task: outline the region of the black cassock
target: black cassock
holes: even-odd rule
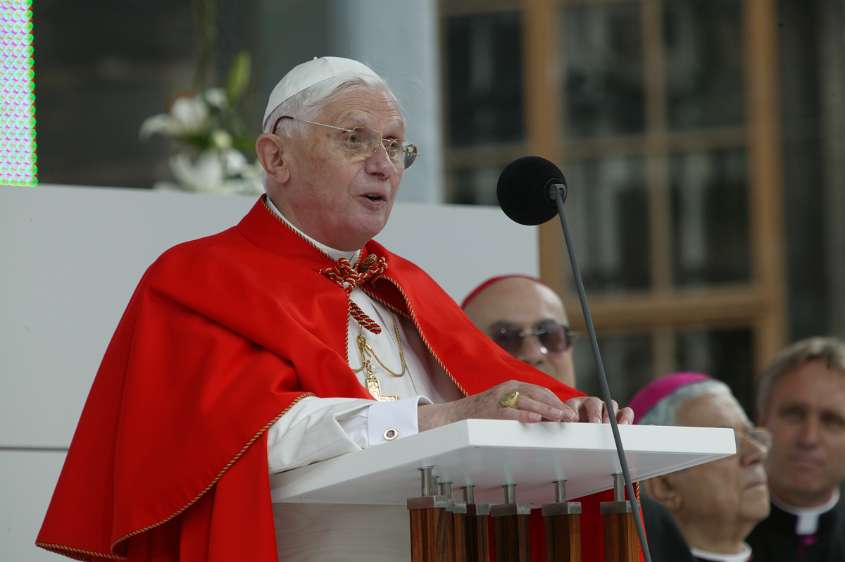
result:
[[[673,515],[658,502],[643,494],[641,498],[643,515],[649,547],[653,562],[695,562],[682,534],[676,524]]]
[[[650,550],[653,562],[711,562],[720,558],[700,558],[693,555],[674,519],[673,515],[658,502],[643,494],[642,499],[642,508]],[[752,554],[751,562],[757,562],[757,558]]]
[[[818,525],[815,533],[808,535],[800,535],[796,533],[797,516],[787,512],[772,504],[769,517],[756,526],[748,538],[753,554],[753,562],[845,562],[845,493],[840,493],[840,499],[832,509],[819,515]]]

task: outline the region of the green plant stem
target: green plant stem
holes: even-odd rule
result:
[[[194,0],[194,11],[195,25],[199,38],[198,44],[199,54],[198,61],[195,71],[193,83],[194,90],[198,92],[207,88],[210,82],[214,79],[216,58],[217,30],[218,0]]]

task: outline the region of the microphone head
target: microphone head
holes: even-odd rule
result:
[[[567,185],[564,176],[560,169],[550,161],[538,156],[526,156],[515,160],[506,166],[500,175],[497,186],[497,195],[500,206],[506,215],[516,222],[525,225],[539,225],[549,220],[557,214],[556,201],[549,196],[549,186],[556,184]]]

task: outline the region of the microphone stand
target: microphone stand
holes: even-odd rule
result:
[[[598,345],[595,331],[588,305],[580,271],[577,264],[573,246],[565,216],[564,204],[568,189],[565,183],[554,183],[548,186],[548,194],[550,198],[555,200],[576,287],[599,375],[602,397],[606,407],[626,488],[633,511],[638,536],[644,556],[645,562],[652,562],[645,535],[640,508],[640,504],[635,495],[615,415],[613,410],[609,386],[603,361]]]

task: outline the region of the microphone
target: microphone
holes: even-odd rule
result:
[[[611,396],[603,360],[598,346],[597,339],[580,271],[577,264],[564,210],[564,203],[568,189],[563,173],[555,164],[539,156],[526,156],[515,160],[506,166],[500,175],[497,186],[497,195],[500,206],[506,215],[516,222],[525,225],[540,225],[558,213],[578,295],[597,368],[605,408],[610,415],[613,411]],[[615,416],[609,415],[610,424],[620,465],[634,516],[635,525],[645,561],[652,562],[648,548],[639,505],[633,486]]]
[[[567,186],[565,177],[559,168],[551,162],[538,156],[525,156],[513,161],[504,168],[500,175],[497,186],[497,195],[500,206],[506,215],[517,223],[531,226],[541,224],[549,220],[558,213],[555,193],[559,187],[563,187],[563,197],[565,201]]]

